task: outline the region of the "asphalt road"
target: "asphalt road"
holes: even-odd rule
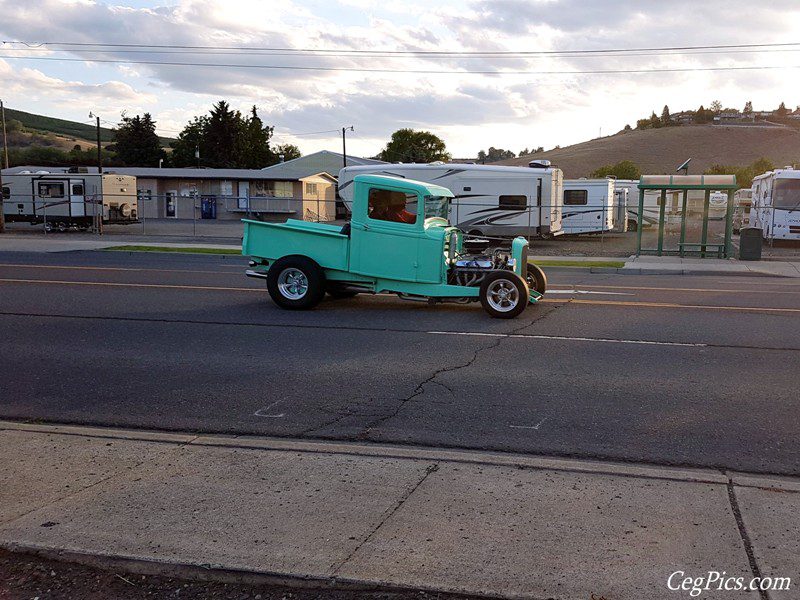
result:
[[[406,443],[675,464],[800,475],[800,280],[740,277],[598,275],[579,270],[551,271],[548,299],[513,321],[491,320],[477,305],[429,305],[380,296],[327,301],[311,312],[282,311],[272,304],[262,283],[243,277],[244,259],[229,257],[105,252],[50,254],[0,253],[0,417],[132,427]]]

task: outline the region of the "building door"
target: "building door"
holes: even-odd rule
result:
[[[165,216],[168,218],[177,218],[177,191],[173,190],[171,191],[167,191],[165,197]]]
[[[249,210],[250,188],[249,181],[240,181],[239,186],[237,202],[237,207],[241,210]]]

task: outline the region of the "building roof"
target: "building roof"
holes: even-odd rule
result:
[[[218,180],[268,180],[293,181],[314,175],[330,175],[322,170],[304,172],[301,176],[294,176],[281,173],[274,173],[264,169],[231,169],[189,168],[125,167],[106,167],[103,172],[124,175],[130,175],[139,178],[163,179]],[[20,166],[2,170],[3,175],[11,175],[26,171],[32,172],[45,171],[56,174],[67,173],[69,167]],[[87,173],[92,174],[98,174],[98,167],[87,167]]]
[[[326,150],[317,152],[281,163],[262,169],[263,173],[270,173],[269,178],[278,179],[299,179],[313,174],[326,173],[334,177],[338,177],[338,173],[343,166],[343,159],[342,154]],[[347,155],[347,166],[355,166],[385,164],[383,161]]]

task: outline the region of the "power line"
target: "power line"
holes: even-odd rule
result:
[[[396,69],[382,68],[376,69],[340,67],[247,64],[161,61],[142,61],[109,59],[50,57],[33,57],[0,55],[0,59],[67,62],[89,62],[111,64],[133,64],[190,67],[234,68],[249,69],[342,72],[429,74],[453,75],[466,74],[493,75],[563,75],[628,74],[696,72],[797,69],[800,65],[768,65],[709,67],[685,67],[642,69],[619,69],[544,71],[518,70],[450,70]]]
[[[420,53],[398,54],[376,51],[359,51],[359,54],[352,54],[348,51],[335,52],[329,51],[278,52],[233,50],[212,48],[192,50],[157,46],[149,49],[85,48],[71,50],[40,47],[17,49],[8,49],[27,53],[36,52],[70,52],[74,54],[145,54],[170,55],[232,56],[315,57],[338,58],[377,58],[400,59],[416,58],[425,59],[439,58],[495,60],[502,59],[518,60],[538,57],[530,53],[484,54],[480,53],[460,54],[433,54]],[[539,55],[540,58],[582,58],[681,56],[786,53],[800,52],[800,47],[783,48],[744,48],[721,50],[698,49],[694,50],[681,50],[673,52],[659,51],[639,51],[639,50],[608,52],[601,54],[575,54],[568,51]]]
[[[512,55],[529,56],[545,56],[565,54],[593,54],[639,52],[660,52],[702,50],[718,50],[790,47],[800,45],[800,42],[771,43],[681,46],[600,49],[537,51],[445,51],[413,50],[402,51],[396,50],[338,49],[270,47],[224,46],[162,44],[145,44],[86,42],[42,42],[8,41],[3,40],[2,44],[19,44],[34,48],[40,48],[44,46],[129,48],[150,48],[173,49],[255,51],[305,53],[362,54],[420,55],[487,56]]]

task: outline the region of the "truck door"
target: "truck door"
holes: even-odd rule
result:
[[[422,216],[417,214],[419,204],[417,195],[377,188],[371,188],[368,193],[367,214],[353,219],[351,226],[351,247],[350,270],[355,273],[372,277],[406,281],[417,281],[418,263],[418,248],[422,231]]]
[[[86,217],[85,202],[85,186],[83,180],[70,180],[70,215],[73,217]]]

